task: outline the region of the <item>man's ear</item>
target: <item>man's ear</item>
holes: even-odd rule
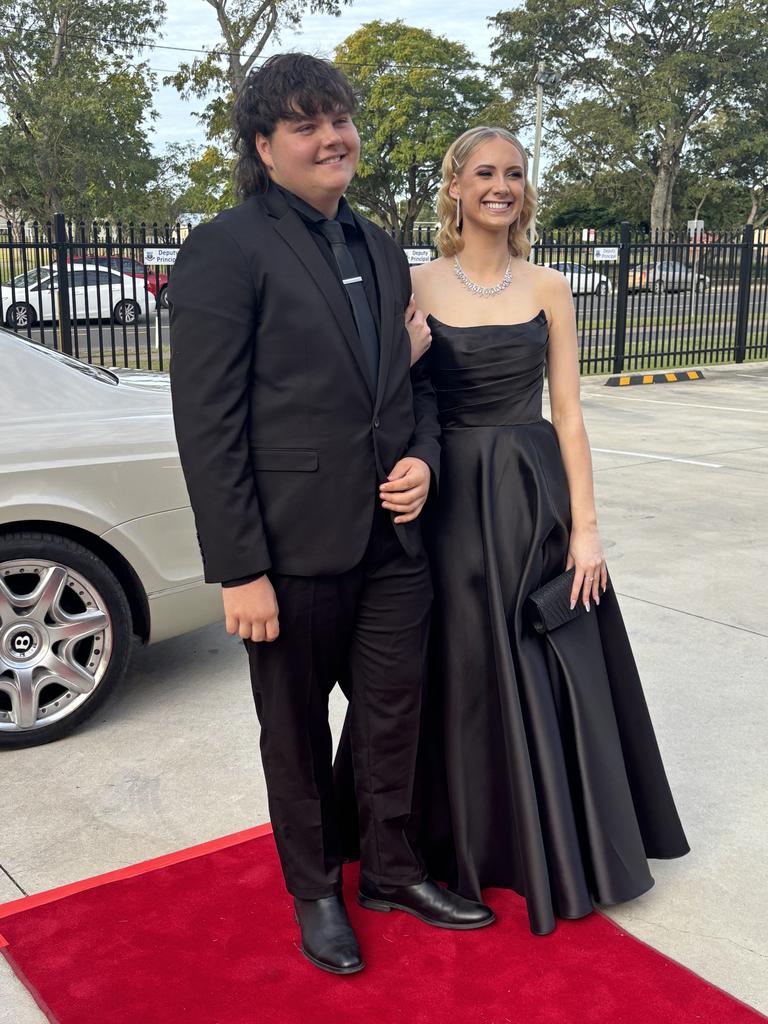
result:
[[[256,133],[255,138],[255,144],[257,152],[262,161],[269,170],[273,170],[271,152],[271,145],[268,137],[260,133]]]

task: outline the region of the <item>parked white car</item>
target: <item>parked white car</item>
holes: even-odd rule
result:
[[[67,270],[67,284],[71,316],[79,321],[110,318],[119,324],[132,325],[142,317],[141,292],[137,285],[136,279],[104,265],[76,264]],[[0,298],[3,323],[10,327],[21,328],[34,327],[38,322],[58,319],[57,298],[59,277],[55,268],[45,267],[38,270],[31,270],[19,275],[11,282],[0,286]]]
[[[174,437],[168,377],[146,371],[127,371],[121,375],[82,363],[0,328],[0,748],[30,746],[65,736],[93,712],[124,677],[133,642],[153,643],[223,619],[220,587],[205,584],[192,514]]]
[[[612,291],[610,280],[604,275],[598,273],[578,263],[564,262],[548,263],[551,268],[559,271],[568,279],[573,295],[582,294],[611,295]]]

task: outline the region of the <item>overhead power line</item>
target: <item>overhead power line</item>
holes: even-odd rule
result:
[[[224,58],[232,56],[241,57],[249,57],[248,51],[231,51],[212,47],[208,49],[184,47],[156,43],[145,40],[132,41],[110,36],[67,33],[70,37],[82,42],[100,42],[132,49],[153,49],[220,57]],[[381,68],[411,70],[446,71],[466,71],[479,70],[474,65],[452,66],[437,64],[420,64],[402,63],[393,61],[384,63],[339,61],[340,66],[360,68]],[[51,29],[38,28],[36,31],[53,36],[59,34]],[[260,56],[254,60],[262,64],[269,58]],[[10,25],[1,30],[2,33],[11,31]],[[167,69],[169,74],[179,69]],[[158,71],[166,71],[166,69],[150,69]]]

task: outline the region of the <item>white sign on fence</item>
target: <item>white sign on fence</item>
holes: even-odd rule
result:
[[[619,246],[610,246],[608,247],[596,247],[593,251],[593,260],[596,262],[616,262],[619,258]]]
[[[403,247],[410,266],[415,266],[430,262],[434,257],[434,252],[432,248],[424,247]]]
[[[143,253],[143,263],[148,266],[167,265],[174,265],[179,251],[178,247],[154,247],[152,248],[144,248]]]

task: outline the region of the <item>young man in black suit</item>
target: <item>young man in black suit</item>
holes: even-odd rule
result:
[[[207,581],[222,583],[227,630],[244,638],[248,652],[273,829],[288,889],[293,894],[304,954],[320,968],[348,974],[364,966],[341,896],[342,850],[332,775],[328,695],[338,680],[350,699],[349,721],[360,828],[361,904],[375,910],[403,909],[439,927],[469,929],[491,923],[492,912],[443,889],[428,879],[409,835],[431,594],[418,517],[439,469],[439,434],[434,395],[426,377],[410,375],[410,345],[403,320],[411,290],[404,253],[385,233],[350,209],[343,197],[358,163],[360,144],[352,118],[355,102],[349,82],[332,64],[299,53],[275,56],[250,76],[235,102],[238,186],[245,202],[193,231],[180,252],[170,286],[173,403],[179,449],[197,525]]]

